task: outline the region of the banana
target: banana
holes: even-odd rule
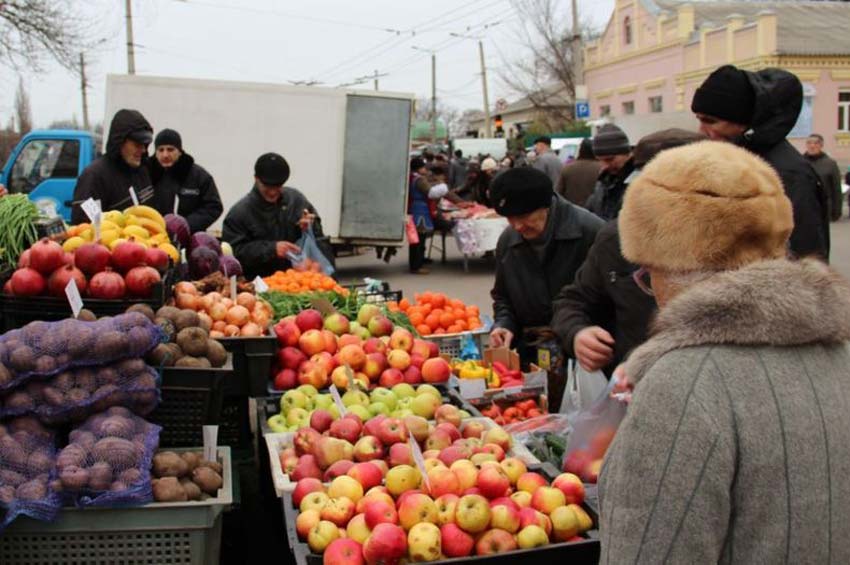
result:
[[[124,215],[132,215],[151,220],[158,224],[163,229],[165,229],[165,223],[164,219],[160,213],[152,207],[143,205],[136,206],[133,206],[124,210]]]
[[[128,225],[122,229],[122,234],[126,237],[132,236],[138,240],[147,240],[150,236],[149,232],[144,228],[140,226],[136,225]]]
[[[119,227],[124,227],[125,223],[124,215],[121,211],[117,210],[108,210],[103,215],[103,220],[112,222]]]
[[[110,220],[103,220],[101,223],[101,230],[104,231],[113,230],[120,231],[123,227]]]
[[[142,227],[148,231],[151,236],[159,234],[163,234],[167,233],[164,227],[161,226],[154,221],[147,218],[133,215],[127,216],[127,225],[130,226],[130,225]]]
[[[159,233],[151,236],[148,240],[153,244],[158,244],[170,243],[170,241],[167,233]]]
[[[73,253],[77,248],[86,243],[86,241],[81,237],[77,236],[73,236],[66,240],[62,245],[63,250],[66,252]]]
[[[115,238],[108,246],[110,250],[110,251],[114,251],[117,246],[129,240],[122,238]]]
[[[92,227],[88,227],[83,230],[76,235],[83,239],[87,242],[92,242],[94,238],[94,231]]]
[[[112,242],[121,237],[121,230],[111,229],[109,230],[105,230],[101,232],[101,237],[100,242],[108,247],[112,244]]]
[[[176,263],[178,263],[180,259],[180,254],[176,248],[169,242],[157,244],[154,246],[166,252],[172,260]]]

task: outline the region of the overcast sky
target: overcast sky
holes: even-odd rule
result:
[[[338,86],[377,71],[387,75],[380,78],[380,89],[431,96],[430,55],[413,47],[437,50],[437,98],[461,110],[483,106],[477,42],[453,37],[450,32],[483,36],[491,101],[513,98],[497,78],[500,70],[523,50],[515,35],[520,18],[509,0],[433,0],[429,2],[404,0],[313,0],[309,3],[280,0],[133,0],[137,74],[275,83],[309,80],[321,81],[322,86]],[[99,50],[88,53],[89,109],[92,124],[103,120],[106,75],[127,73],[124,0],[76,0],[79,10],[106,41]],[[82,123],[82,108],[79,78],[48,61],[42,74],[22,73],[31,98],[35,127],[46,127],[55,120],[76,118]],[[0,123],[5,124],[12,114],[18,74],[0,65]],[[608,21],[615,0],[579,0],[580,19],[600,28]],[[562,4],[566,26],[570,0],[555,0]],[[362,88],[372,88],[371,79]]]

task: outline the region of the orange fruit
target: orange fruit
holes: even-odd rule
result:
[[[429,335],[432,333],[432,329],[428,325],[423,323],[424,324],[417,325],[416,328],[419,334],[425,336],[425,335]]]
[[[410,307],[410,303],[407,298],[403,298],[399,301],[398,305],[399,309],[403,311],[407,311]]]
[[[423,312],[426,316],[432,312],[432,305],[430,304],[423,304],[421,307],[423,311]]]
[[[455,320],[454,316],[450,313],[445,313],[441,315],[440,314],[439,319],[440,325],[445,328],[447,328],[453,324]]]
[[[427,316],[424,321],[432,330],[437,330],[440,326],[440,317],[432,313]]]
[[[447,332],[442,328],[438,328],[432,333],[436,335],[444,334]]]
[[[433,295],[432,302],[435,307],[439,308],[443,307],[446,303],[446,296],[441,293],[436,293]]]
[[[425,317],[423,316],[421,312],[417,311],[418,312],[408,313],[409,320],[412,325],[415,326],[423,325]]]
[[[455,325],[459,327],[460,331],[464,331],[470,328],[467,321],[461,318],[455,321]]]
[[[464,309],[465,307],[464,303],[461,300],[457,299],[451,299],[450,302],[451,306],[456,309]]]
[[[446,328],[446,333],[458,333],[462,331],[462,330],[459,325],[453,324]]]
[[[417,302],[427,304],[432,302],[433,298],[433,294],[429,291],[426,291],[420,294],[417,298]]]

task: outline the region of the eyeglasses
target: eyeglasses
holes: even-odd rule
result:
[[[641,267],[632,274],[633,280],[641,291],[650,296],[654,296],[654,292],[651,286],[651,278],[649,272],[645,267]]]

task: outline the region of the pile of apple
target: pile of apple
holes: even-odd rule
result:
[[[293,504],[299,511],[296,521],[297,535],[315,553],[322,553],[325,565],[397,563],[405,559],[412,561],[436,561],[441,559],[502,553],[518,549],[531,549],[552,543],[582,541],[580,535],[593,527],[592,519],[581,505],[584,499],[584,486],[578,477],[569,473],[561,474],[550,484],[542,474],[529,471],[521,460],[513,458],[480,463],[480,468],[466,458],[449,463],[431,453],[425,459],[427,481],[422,481],[420,471],[409,465],[396,466],[387,473],[385,485],[381,485],[379,467],[372,462],[358,463],[326,485],[316,478],[305,478],[297,482],[292,495]]]
[[[416,338],[406,329],[396,328],[376,304],[364,304],[358,312],[357,321],[351,321],[339,312],[323,316],[318,310],[309,309],[283,319],[273,327],[281,347],[278,353],[274,370],[273,385],[276,390],[289,390],[305,383],[321,389],[333,384],[340,389],[348,389],[351,376],[363,389],[375,385],[390,387],[400,383],[445,383],[451,374],[450,364],[439,357],[439,349],[436,343]]]
[[[442,406],[442,395],[435,387],[425,384],[416,388],[406,383],[400,383],[389,389],[380,386],[368,393],[358,390],[348,390],[340,397],[346,412],[356,415],[362,423],[380,415],[402,418],[412,415],[420,416],[428,420],[432,419]],[[301,385],[296,389],[288,390],[280,399],[280,413],[269,418],[267,422],[272,432],[284,432],[295,431],[308,425],[318,430],[328,429],[329,423],[340,417],[340,412],[330,393],[321,393],[311,385]],[[459,410],[461,420],[471,416],[467,411]]]

